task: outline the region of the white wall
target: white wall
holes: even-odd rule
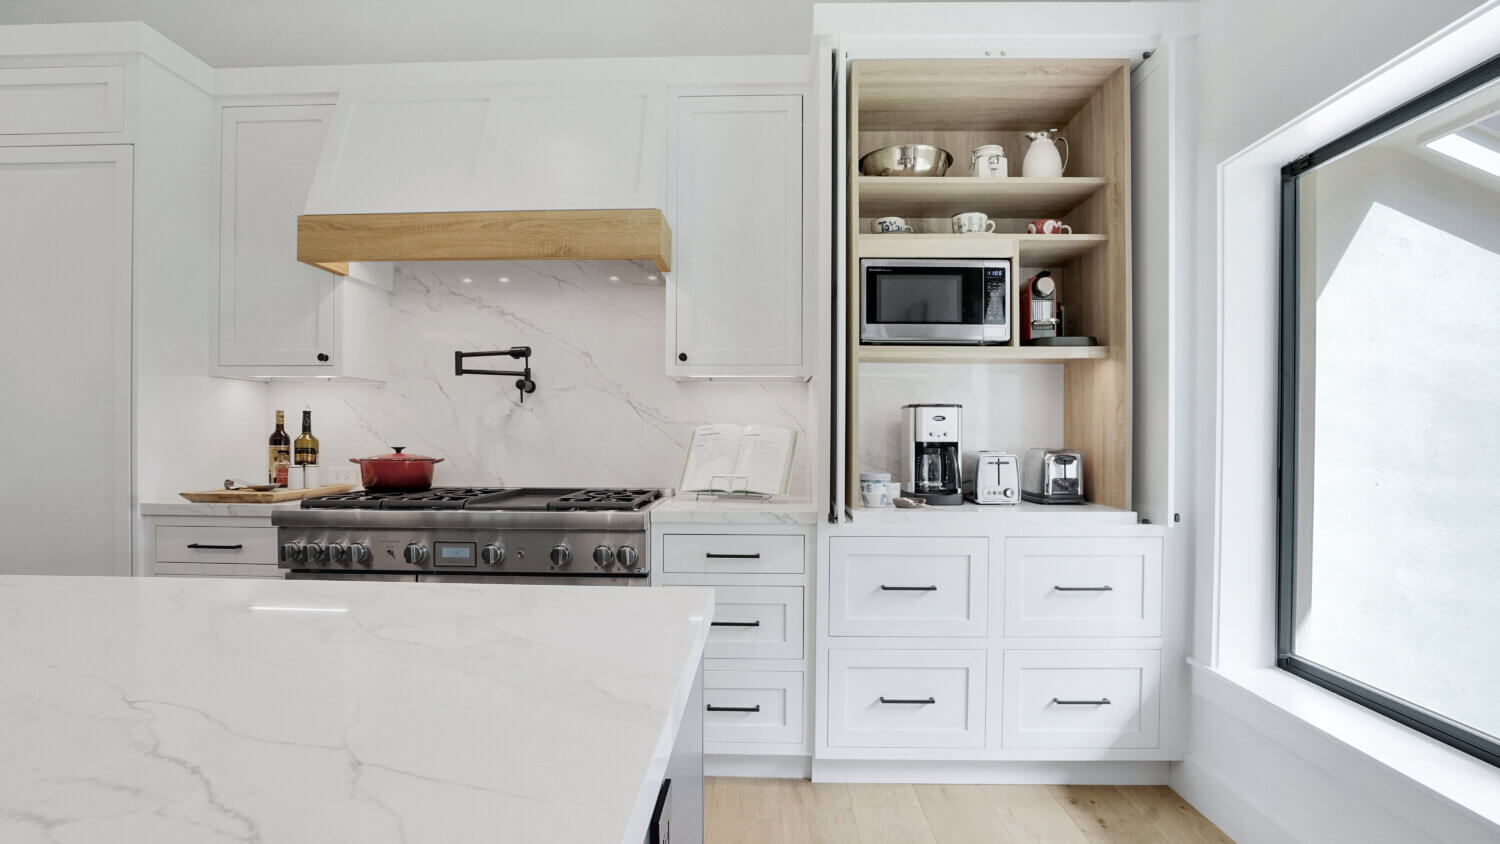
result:
[[[691,429],[706,422],[769,423],[794,428],[801,434],[792,494],[810,495],[809,463],[816,444],[810,437],[811,387],[806,383],[678,382],[665,376],[665,287],[646,277],[653,272],[631,262],[415,262],[396,265],[389,338],[382,352],[390,371],[385,384],[273,382],[268,410],[285,409],[293,436],[303,407],[310,405],[325,467],[348,467],[348,458],[385,453],[392,444],[406,446],[410,452],[445,458],[434,476],[438,484],[677,486]],[[453,352],[501,349],[529,344],[536,392],[519,401],[513,378],[453,374]],[[469,359],[468,366],[504,370],[519,366],[512,358]],[[261,455],[270,426],[269,411],[256,436],[241,446]]]
[[[1269,639],[1238,644],[1232,652],[1220,651],[1214,607],[1233,613],[1246,605],[1265,613],[1275,589],[1273,565],[1242,573],[1220,594],[1225,573],[1217,570],[1218,538],[1213,520],[1216,500],[1253,479],[1230,472],[1219,478],[1217,452],[1251,447],[1272,455],[1274,427],[1259,426],[1253,444],[1220,434],[1220,360],[1218,355],[1220,320],[1231,331],[1274,331],[1274,325],[1245,326],[1248,313],[1230,308],[1221,313],[1215,281],[1219,272],[1218,164],[1478,6],[1473,0],[1435,0],[1421,4],[1388,0],[1335,0],[1324,2],[1206,0],[1201,4],[1196,107],[1196,279],[1185,304],[1194,315],[1197,368],[1192,372],[1194,487],[1188,518],[1193,535],[1196,596],[1194,651],[1198,660],[1211,665],[1225,658],[1269,666],[1273,648]],[[1378,766],[1316,745],[1287,746],[1272,738],[1288,734],[1271,728],[1288,715],[1258,700],[1233,710],[1206,701],[1199,686],[1208,674],[1196,678],[1188,759],[1174,771],[1173,785],[1230,834],[1246,841],[1382,841],[1481,840],[1494,831],[1457,808],[1409,784],[1383,796],[1368,788]],[[1224,376],[1239,387],[1262,372],[1226,367]],[[1266,413],[1274,411],[1274,385],[1256,383]],[[1275,473],[1274,459],[1254,465],[1256,485]],[[1230,507],[1224,515],[1225,522],[1249,516]],[[1255,501],[1257,518],[1268,504]],[[1435,836],[1428,831],[1442,828],[1451,833]]]
[[[140,136],[135,147],[134,284],[136,440],[136,482],[138,501],[176,500],[179,491],[216,488],[229,476],[253,478],[264,472],[264,444],[270,429],[264,418],[265,385],[209,377],[214,314],[212,296],[217,264],[218,222],[216,191],[204,187],[218,184],[218,117],[211,96],[146,57],[140,62]],[[241,451],[242,442],[259,442],[259,452]]]

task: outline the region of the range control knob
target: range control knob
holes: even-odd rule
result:
[[[567,566],[572,560],[572,552],[570,547],[565,544],[558,544],[551,549],[550,554],[551,563],[553,568],[559,568]]]
[[[303,548],[303,558],[306,562],[315,563],[322,561],[324,557],[324,546],[318,543],[307,543]]]
[[[620,545],[615,554],[615,558],[622,568],[627,569],[633,569],[639,564],[639,554],[636,548],[631,545]]]
[[[284,562],[296,562],[300,559],[302,552],[302,544],[294,542],[289,542],[281,545],[281,557]]]
[[[347,566],[349,561],[348,553],[349,549],[349,545],[342,543],[332,543],[327,546],[326,551],[327,556],[330,563],[338,564]]]
[[[426,547],[417,543],[411,543],[406,546],[404,550],[404,558],[406,562],[412,565],[419,565],[427,559],[428,552]]]
[[[609,568],[614,562],[615,557],[614,550],[608,545],[598,545],[593,552],[593,560],[601,568]]]
[[[372,556],[368,546],[362,543],[356,543],[348,546],[348,558],[351,563],[366,567],[371,566]]]
[[[503,563],[505,556],[505,551],[502,545],[496,544],[490,544],[484,546],[480,551],[480,556],[481,560],[484,564],[493,566]]]

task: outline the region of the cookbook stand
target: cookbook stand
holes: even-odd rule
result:
[[[772,494],[766,493],[754,492],[747,489],[748,476],[740,474],[718,474],[710,477],[710,490],[696,492],[696,500],[702,501],[705,497],[720,500],[735,500],[768,501],[772,498]],[[724,481],[721,488],[720,480]]]

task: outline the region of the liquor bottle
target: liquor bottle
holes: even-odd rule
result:
[[[276,426],[269,439],[268,466],[268,483],[285,485],[287,478],[287,470],[291,462],[291,440],[284,427],[284,412],[279,409],[276,413]]]
[[[304,409],[302,420],[302,432],[295,441],[295,464],[301,466],[318,463],[319,440],[312,434],[311,409]]]

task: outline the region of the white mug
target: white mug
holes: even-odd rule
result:
[[[294,465],[289,467],[287,477],[287,483],[286,488],[289,490],[300,490],[306,488],[304,466],[300,465]]]
[[[321,486],[320,470],[318,464],[304,464],[303,468],[304,484],[306,489],[315,489]]]
[[[971,211],[958,214],[951,216],[952,231],[956,234],[994,233],[997,224],[988,218],[983,212]]]
[[[901,217],[897,216],[884,216],[871,221],[871,231],[876,234],[895,233],[910,233],[915,230]]]
[[[971,151],[971,175],[980,178],[1008,178],[1008,165],[1003,146],[996,144],[978,146]]]

